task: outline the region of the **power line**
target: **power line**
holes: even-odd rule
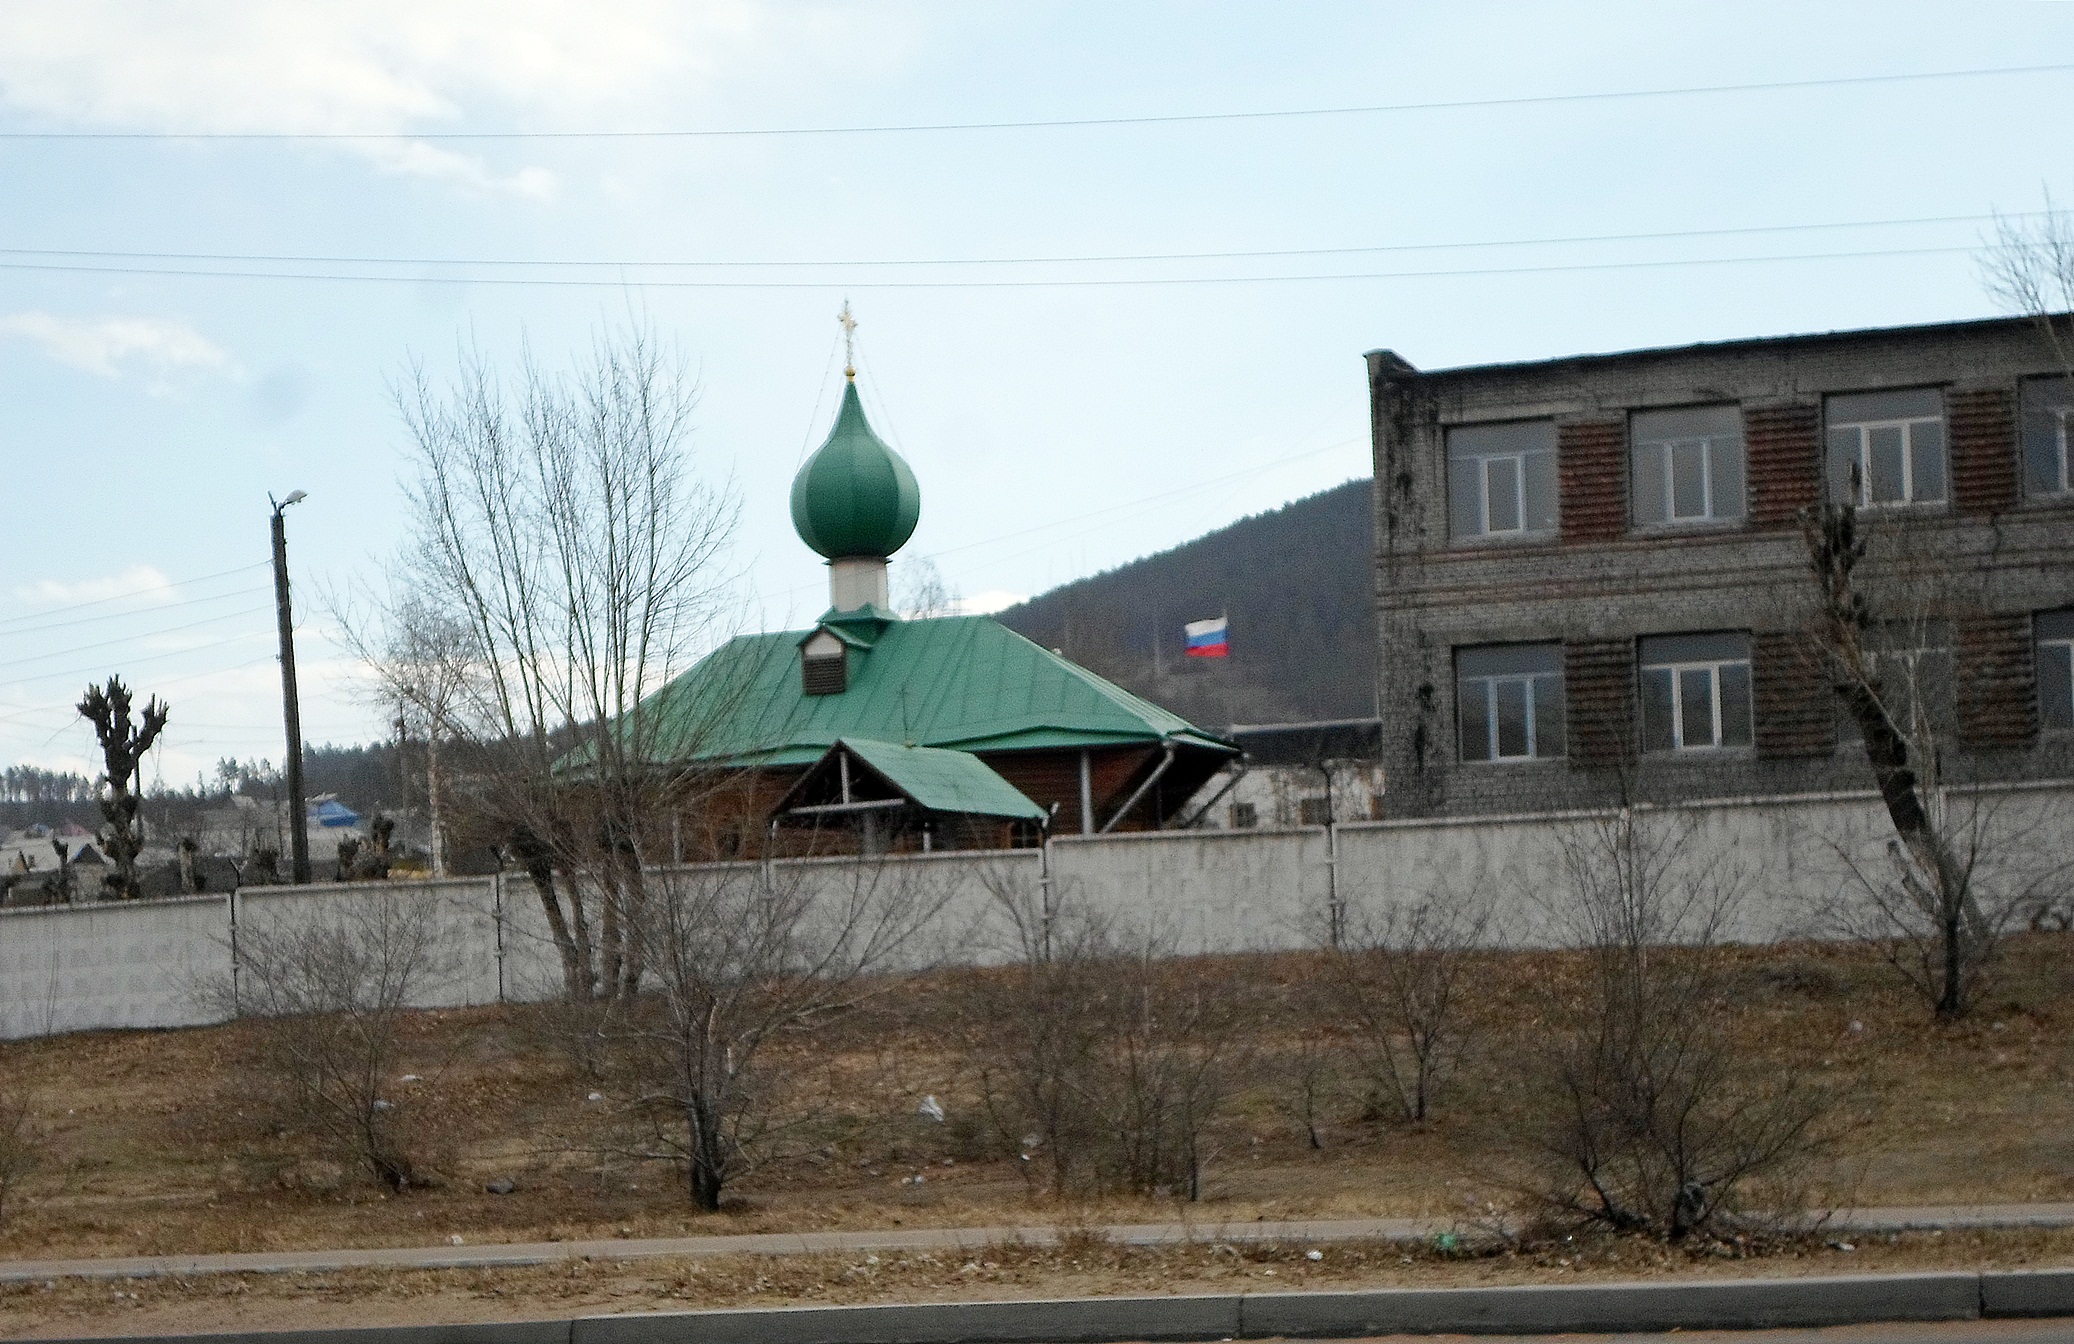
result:
[[[131,600],[162,589],[151,589],[117,594],[102,598],[51,608],[38,612],[0,620],[0,632],[27,620],[39,620],[43,617],[105,605],[114,602]],[[253,564],[194,578],[167,581],[165,587],[169,589],[191,584],[200,584],[270,566],[271,560],[263,560]]]
[[[274,632],[270,631],[250,631],[186,649],[121,659],[125,667],[154,663],[172,658],[184,657],[260,637],[271,637]],[[107,667],[106,661],[55,672],[39,673],[14,679],[19,683],[34,682],[81,674],[96,675]],[[156,691],[164,687],[140,687],[136,689]]]
[[[626,269],[754,269],[927,267],[1092,264],[1261,259],[1550,246],[1977,223],[2044,216],[2049,211],[1742,226],[1683,230],[1424,243],[1404,243],[1246,250],[993,257],[808,259],[608,260],[533,258],[490,258],[221,253],[0,247],[0,256],[81,258],[91,260],[177,261],[283,265]]]
[[[1152,126],[1252,122],[1521,107],[1869,86],[2060,73],[2074,70],[2074,62],[2023,66],[1899,73],[1626,90],[1364,105],[1119,116],[834,126],[547,131],[366,131],[342,132],[242,131],[0,131],[0,141],[63,141],[321,142],[655,140],[840,136]]]
[[[23,627],[3,631],[10,639],[83,625],[93,625],[115,620],[131,619],[147,613],[133,610],[106,613],[38,626]],[[209,604],[270,591],[268,586],[256,586],[200,597],[184,598],[174,602],[153,604],[152,611],[169,611],[192,606]]]
[[[1813,253],[1397,271],[1297,273],[1225,276],[1058,278],[1043,279],[803,281],[647,279],[639,277],[612,279],[398,275],[358,275],[331,273],[94,266],[0,261],[0,271],[15,271],[205,279],[241,279],[384,284],[439,284],[634,290],[649,289],[730,290],[925,290],[1156,287],[1447,278],[1616,271],[1929,256],[1977,252],[1973,245]]]
[[[51,660],[87,651],[185,631],[220,622],[244,617],[273,609],[270,604],[227,613],[221,613],[176,626],[132,633],[88,644],[63,648],[27,657],[0,662],[0,669],[13,668]]]
[[[188,674],[158,682],[150,688],[155,693],[190,682],[247,670],[275,660],[271,655],[228,667],[212,669]],[[19,708],[0,716],[0,724],[12,723],[56,710],[73,710],[72,702],[66,701]],[[227,640],[220,643],[230,643],[236,640]]]

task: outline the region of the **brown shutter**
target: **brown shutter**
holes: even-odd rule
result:
[[[1834,748],[1836,732],[1835,710],[1830,690],[1799,635],[1790,633],[1757,633],[1753,638],[1754,745],[1759,758],[1778,759],[1830,756]]]
[[[2001,388],[1949,391],[1946,402],[1950,434],[1952,491],[1956,510],[1965,517],[1989,516],[2015,505],[2019,481],[2016,423],[2011,391]]]
[[[1567,722],[1567,754],[1573,765],[1583,766],[1616,764],[1633,753],[1632,698],[1634,679],[1632,642],[1625,640],[1566,642],[1565,647],[1565,691]]]
[[[1626,448],[1625,419],[1618,417],[1562,424],[1558,428],[1560,533],[1565,543],[1595,542],[1620,538],[1626,529],[1624,453]]]
[[[2036,732],[2033,657],[2028,616],[2020,614],[1969,617],[1959,621],[1956,678],[1958,727],[1962,739],[1972,745],[1986,747],[2019,747],[2029,744]]]
[[[1818,503],[1821,458],[1819,406],[1811,404],[1746,408],[1744,415],[1749,481],[1749,516],[1753,527],[1793,525],[1800,510]]]

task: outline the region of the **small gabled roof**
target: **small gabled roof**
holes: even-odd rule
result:
[[[988,616],[887,621],[865,652],[852,645],[845,691],[808,697],[802,684],[799,645],[811,632],[790,631],[736,638],[664,687],[644,704],[659,762],[795,765],[817,762],[836,741],[847,738],[950,748],[963,752],[1175,743],[1235,754],[1233,745],[1030,641]]]
[[[924,811],[1042,821],[1045,811],[971,753],[861,738],[843,738],[836,743],[805,773],[774,811],[782,813],[794,805],[794,799],[812,794],[836,766],[837,758],[845,752],[869,769],[884,785]]]

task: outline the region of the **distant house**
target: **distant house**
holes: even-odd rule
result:
[[[1224,734],[1244,753],[1206,787],[1192,824],[1207,828],[1246,829],[1325,825],[1374,819],[1383,815],[1384,775],[1381,762],[1381,721],[1373,717],[1279,724],[1231,726]]]

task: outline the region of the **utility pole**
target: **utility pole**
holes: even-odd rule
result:
[[[287,820],[291,839],[292,883],[308,884],[311,879],[304,794],[302,748],[292,636],[292,614],[283,511],[306,497],[306,492],[298,489],[279,502],[272,501],[271,532],[283,690],[284,718],[287,750],[285,772],[289,795]]]

